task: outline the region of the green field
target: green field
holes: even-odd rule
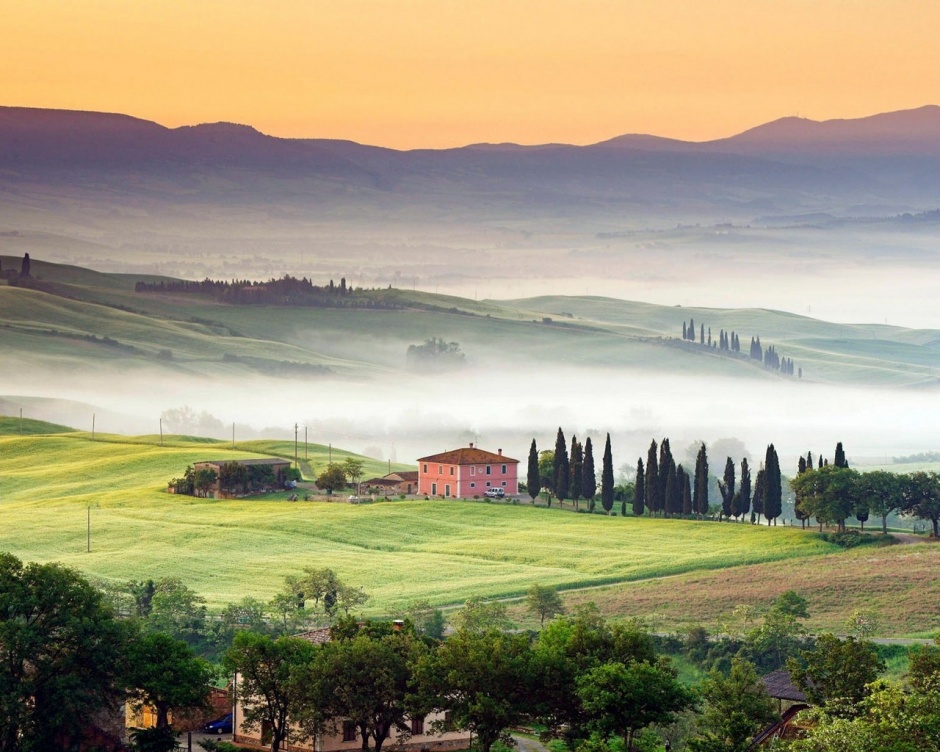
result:
[[[764,346],[774,344],[781,355],[794,358],[808,382],[929,387],[940,382],[940,332],[875,325],[836,324],[774,310],[681,308],[593,297],[543,297],[519,300],[481,301],[395,289],[358,293],[375,302],[396,304],[395,310],[307,308],[221,305],[200,295],[135,294],[134,282],[156,278],[102,273],[33,259],[32,268],[44,291],[0,286],[0,344],[13,367],[66,368],[95,373],[122,371],[130,375],[145,368],[176,374],[232,376],[250,372],[277,373],[276,364],[287,362],[321,367],[337,375],[374,378],[404,369],[406,347],[434,336],[459,342],[472,362],[485,363],[493,352],[512,352],[515,358],[540,362],[562,362],[576,350],[580,365],[638,369],[757,379],[778,378],[750,360],[680,340],[682,323],[691,317],[710,328],[717,341],[719,328],[738,332],[745,354],[751,336],[759,335]],[[19,259],[2,257],[4,268],[13,267]],[[253,366],[232,358],[254,358]]]
[[[98,437],[78,434],[0,437],[0,548],[27,560],[58,561],[92,575],[114,579],[178,576],[216,606],[249,595],[267,599],[281,586],[283,577],[307,566],[330,567],[371,594],[368,613],[395,613],[415,598],[427,598],[439,605],[456,604],[473,595],[493,597],[518,595],[534,582],[568,588],[629,581],[785,559],[817,557],[836,550],[812,535],[789,529],[581,515],[562,510],[466,501],[393,501],[353,506],[345,503],[199,499],[166,494],[166,481],[198,459],[249,456],[245,449],[290,454],[287,442],[249,443],[233,451],[216,441],[174,439],[161,448],[156,437]],[[86,554],[86,522],[90,505],[92,552]],[[380,472],[385,466],[375,462],[365,472]]]

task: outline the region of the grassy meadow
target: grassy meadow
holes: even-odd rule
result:
[[[625,582],[784,560],[813,561],[837,549],[800,530],[610,517],[528,506],[465,501],[397,501],[366,504],[290,501],[271,497],[252,500],[212,500],[166,494],[166,482],[198,459],[253,456],[257,453],[293,454],[290,442],[247,442],[231,451],[223,442],[169,437],[161,447],[157,438],[70,434],[0,436],[0,548],[25,560],[58,561],[91,575],[118,580],[177,576],[217,606],[247,595],[268,599],[281,586],[284,576],[307,566],[328,566],[372,595],[366,612],[391,615],[416,598],[426,598],[439,605],[457,604],[471,596],[503,597],[521,594],[534,582],[568,588]],[[86,522],[90,507],[92,553],[86,553]],[[365,473],[380,473],[387,466],[372,460]]]

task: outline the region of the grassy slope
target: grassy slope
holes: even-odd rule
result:
[[[700,374],[769,378],[748,358],[731,358],[678,340],[683,319],[710,326],[715,340],[721,328],[738,331],[745,351],[752,335],[759,334],[764,345],[776,344],[781,355],[794,357],[809,380],[893,385],[936,384],[940,379],[940,332],[873,325],[839,325],[781,312],[755,309],[727,310],[670,307],[592,297],[544,297],[513,301],[475,301],[403,290],[380,290],[370,296],[406,306],[406,310],[352,310],[222,306],[194,296],[166,297],[133,293],[136,276],[103,274],[80,268],[33,261],[33,273],[65,295],[80,299],[72,301],[27,290],[0,287],[0,322],[10,325],[0,335],[8,352],[53,361],[62,357],[87,364],[102,357],[152,363],[159,349],[172,349],[175,361],[159,365],[169,369],[236,372],[243,366],[220,363],[225,353],[325,365],[342,375],[402,368],[406,346],[432,336],[459,341],[471,357],[484,360],[487,353],[507,348],[521,358],[556,361],[576,350],[580,364],[690,371]],[[133,354],[49,334],[50,330],[107,336],[140,349]],[[19,261],[5,256],[4,267]]]
[[[182,440],[155,446],[152,437],[91,439],[86,433],[68,435],[0,438],[0,548],[28,560],[59,561],[94,575],[119,579],[177,575],[216,605],[248,595],[269,598],[281,584],[283,576],[307,566],[330,566],[374,595],[368,610],[374,613],[393,613],[415,598],[426,597],[439,604],[457,603],[472,595],[498,596],[520,594],[533,582],[569,587],[630,580],[751,563],[826,554],[834,548],[800,531],[581,515],[529,507],[467,502],[396,502],[357,506],[312,502],[204,500],[165,494],[165,482],[195,460],[224,453],[224,443]],[[92,505],[92,554],[85,553],[86,506]],[[293,446],[285,443],[239,446],[289,454]],[[380,472],[379,462],[365,471]]]
[[[66,426],[33,419],[0,415],[0,435],[38,435],[74,432],[76,429]]]
[[[569,594],[565,603],[570,607],[588,601],[595,601],[605,613],[618,616],[652,616],[656,629],[677,630],[701,624],[718,630],[737,605],[748,604],[764,609],[776,596],[793,589],[808,599],[811,617],[808,623],[812,631],[827,630],[844,633],[850,616],[857,609],[869,609],[877,614],[878,634],[885,636],[928,636],[940,629],[940,615],[937,605],[940,588],[935,577],[940,561],[940,546],[936,543],[874,547],[863,547],[810,559],[793,559],[705,572],[697,572],[666,579],[607,587]],[[522,617],[522,608],[517,606],[515,612]]]

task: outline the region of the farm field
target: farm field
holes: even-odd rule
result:
[[[245,450],[291,454],[288,442],[247,442],[235,451],[225,450],[223,441],[171,439],[161,448],[156,437],[91,436],[72,434],[0,437],[0,548],[25,560],[57,561],[94,576],[118,580],[176,576],[217,606],[249,595],[267,599],[279,589],[285,575],[298,572],[305,566],[332,567],[345,579],[372,594],[366,613],[397,614],[408,602],[423,597],[438,605],[458,604],[470,596],[503,597],[521,594],[533,583],[573,588],[799,558],[811,561],[838,550],[814,536],[794,529],[581,515],[555,509],[454,501],[399,501],[357,505],[341,503],[201,499],[165,494],[166,482],[192,462],[231,451],[231,457],[252,456]],[[91,507],[91,553],[86,553],[86,522]],[[379,472],[385,466],[374,462],[365,472]],[[334,449],[334,460],[345,456]]]
[[[849,617],[856,609],[869,610],[876,615],[876,637],[929,637],[940,631],[940,587],[936,575],[940,562],[940,543],[926,542],[918,544],[877,547],[865,546],[834,554],[810,558],[792,559],[685,574],[665,579],[618,585],[571,593],[565,597],[566,606],[572,608],[589,601],[595,602],[605,614],[617,617],[637,616],[649,619],[654,630],[679,631],[699,624],[713,630],[720,630],[735,607],[744,604],[764,610],[775,597],[788,590],[794,590],[808,600],[811,618],[806,621],[810,630],[846,633]],[[525,624],[525,617],[520,605],[514,605],[510,610]]]

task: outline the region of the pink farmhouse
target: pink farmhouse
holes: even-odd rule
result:
[[[476,448],[472,444],[467,448],[462,448],[418,459],[419,480],[417,493],[429,496],[468,498],[484,495],[489,488],[502,488],[507,496],[518,495],[518,460],[504,456],[501,448],[495,453]]]

